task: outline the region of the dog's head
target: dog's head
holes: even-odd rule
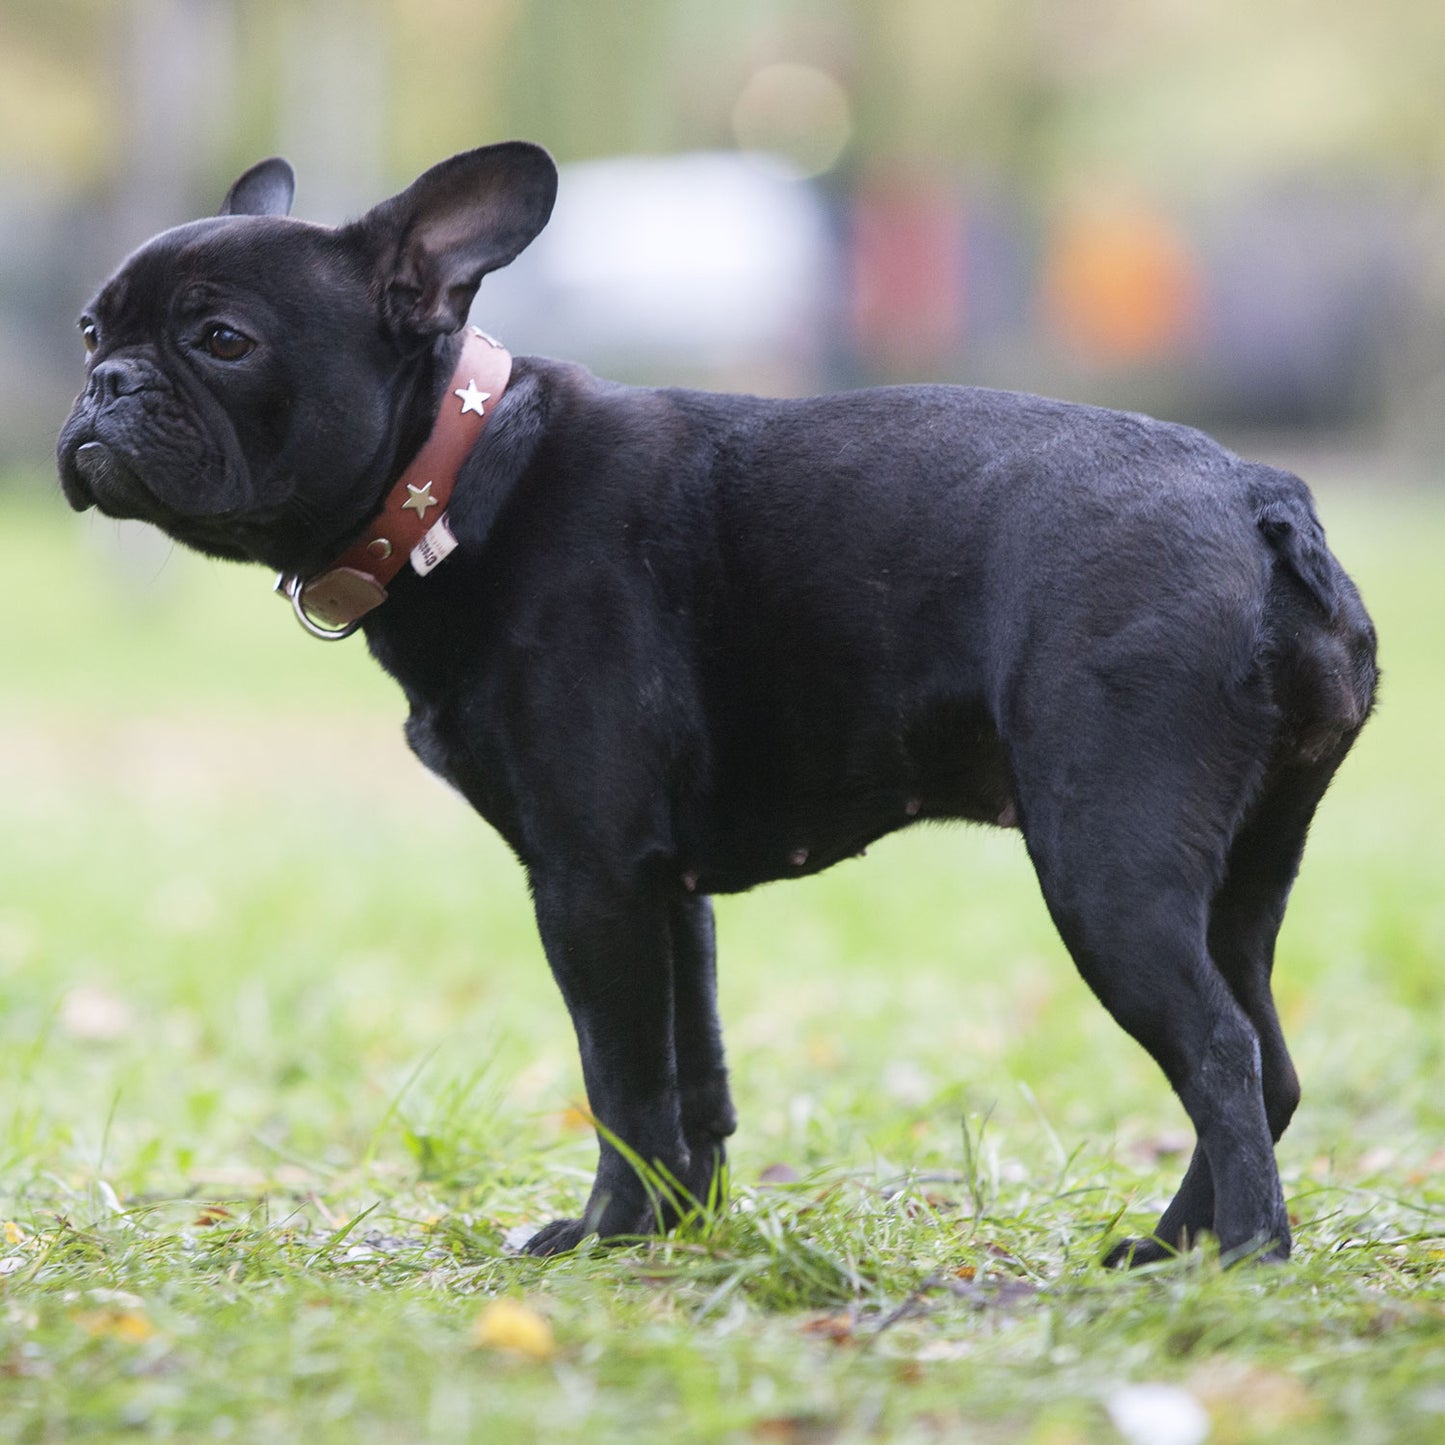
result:
[[[403,449],[425,435],[436,361],[463,325],[483,275],[511,261],[547,223],[556,193],[556,170],[545,150],[510,141],[456,155],[353,223],[334,229],[289,218],[294,178],[286,161],[264,160],[234,183],[218,216],[169,229],[139,248],[101,288],[80,318],[89,376],[57,443],[62,488],[72,507],[149,521],[184,543],[217,556],[255,559],[289,571],[323,559],[374,511]]]

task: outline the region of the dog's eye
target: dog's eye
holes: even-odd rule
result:
[[[92,354],[97,350],[99,343],[98,327],[93,320],[85,319],[80,322],[80,329],[86,352]]]
[[[203,343],[207,351],[217,359],[229,362],[238,361],[254,349],[254,342],[243,334],[222,323],[214,323],[207,328],[203,337]]]

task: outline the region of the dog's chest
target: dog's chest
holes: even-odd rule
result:
[[[434,774],[455,788],[461,789],[461,780],[453,765],[452,750],[434,724],[432,716],[428,711],[413,709],[404,727],[405,737],[415,756]]]

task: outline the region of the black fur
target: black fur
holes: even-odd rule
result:
[[[364,626],[371,651],[407,692],[411,747],[501,832],[528,870],[545,951],[576,1025],[590,1104],[602,1128],[598,1176],[582,1217],[548,1224],[527,1246],[539,1254],[668,1225],[614,1139],[705,1198],[734,1124],[715,1002],[711,896],[822,869],[911,822],[949,818],[1019,827],[1064,943],[1105,1007],[1156,1059],[1193,1120],[1199,1141],[1183,1185],[1150,1239],[1119,1247],[1115,1259],[1155,1259],[1211,1229],[1229,1255],[1286,1256],[1291,1238],[1272,1150],[1299,1098],[1269,990],[1274,942],[1314,808],[1372,707],[1375,635],[1354,588],[1328,551],[1306,487],[1294,476],[1243,461],[1195,431],[1133,415],[989,390],[918,386],[792,401],[615,386],[565,363],[521,357],[506,396],[462,474],[449,515],[461,547],[425,580],[405,572]],[[60,438],[61,477],[72,504],[147,517],[189,544],[307,574],[343,550],[425,436],[476,283],[527,243],[551,210],[551,168],[542,151],[512,144],[457,156],[353,225],[334,232],[282,218],[290,171],[267,161],[236,183],[224,217],[162,234],[128,261],[87,313],[99,329],[89,385]],[[217,316],[256,341],[240,363],[218,364],[197,340]]]

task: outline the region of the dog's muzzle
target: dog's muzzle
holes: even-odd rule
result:
[[[73,485],[68,492],[68,498],[78,511],[94,504],[112,516],[135,515],[144,508],[144,490],[108,445],[98,441],[87,441],[74,451],[70,472]]]

